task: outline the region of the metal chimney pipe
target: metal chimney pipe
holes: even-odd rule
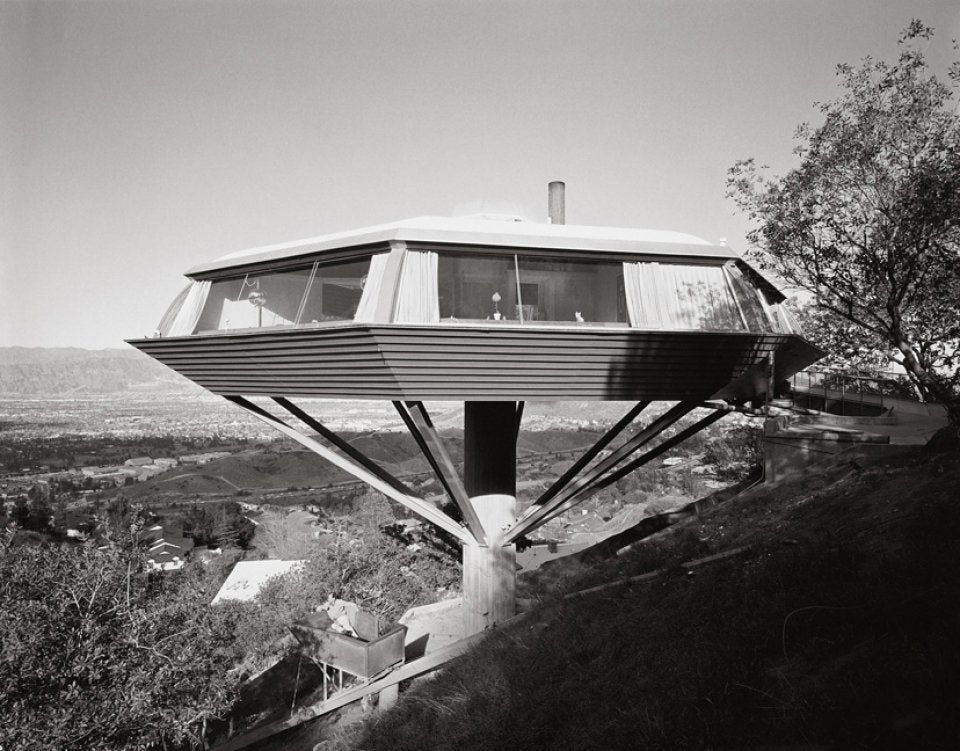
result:
[[[565,183],[562,181],[551,181],[548,187],[548,210],[549,222],[552,224],[565,224]]]

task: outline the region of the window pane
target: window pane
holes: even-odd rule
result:
[[[628,281],[627,292],[634,325],[639,328],[659,328],[671,330],[744,330],[744,325],[722,268],[717,266],[648,262],[624,263]]]
[[[621,263],[612,262],[543,260],[520,255],[519,260],[522,304],[524,322],[548,322],[572,324],[582,323],[598,325],[627,323],[627,313],[623,289],[623,268]]]
[[[659,268],[666,288],[675,290],[674,324],[676,328],[710,330],[743,330],[743,323],[723,275],[722,267],[716,266],[661,264]]]
[[[440,254],[438,260],[438,282],[440,322],[499,320],[515,320],[519,317],[517,311],[516,282],[513,256],[468,256],[448,254]]]
[[[777,298],[765,288],[761,288],[760,293],[762,300],[766,305],[766,309],[773,328],[773,331],[777,333],[792,333],[792,328],[789,320],[785,314],[785,308],[778,302]]]
[[[293,326],[311,273],[310,268],[277,273],[251,274],[244,277],[213,282],[197,327],[198,332],[258,328]]]
[[[725,267],[750,331],[757,332],[770,332],[772,327],[769,319],[764,310],[759,297],[759,292],[736,265],[731,263]]]
[[[370,256],[360,260],[323,265],[318,267],[309,289],[299,321],[299,325],[319,324],[328,321],[354,320],[370,267]]]

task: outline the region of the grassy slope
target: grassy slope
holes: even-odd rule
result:
[[[812,748],[953,748],[960,735],[960,581],[956,560],[960,547],[960,460],[953,454],[909,456],[893,463],[838,467],[799,482],[758,490],[640,547],[627,559],[554,577],[574,588],[666,566],[671,571],[654,582],[621,587],[574,600],[548,602],[534,618],[497,634],[445,672],[405,693],[399,704],[355,737],[355,747],[367,750],[531,748],[568,749],[663,748],[760,748],[809,743]],[[748,553],[685,572],[678,563],[749,543]]]

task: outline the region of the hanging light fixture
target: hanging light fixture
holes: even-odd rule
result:
[[[248,293],[247,298],[249,302],[257,308],[258,312],[258,327],[262,327],[262,321],[263,307],[266,302],[266,296],[260,289],[260,280],[258,279],[252,283],[253,289]],[[245,284],[247,284],[245,279]]]

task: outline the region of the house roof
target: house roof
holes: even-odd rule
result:
[[[160,523],[152,525],[144,529],[142,533],[142,539],[151,544],[165,540],[184,540],[182,525],[173,521],[172,523]],[[190,545],[192,548],[192,540],[190,540]]]
[[[242,561],[237,563],[232,570],[211,603],[215,604],[224,600],[250,601],[254,600],[263,586],[270,578],[288,573],[292,570],[303,565],[304,561],[300,560],[265,560],[261,561]]]
[[[236,267],[355,247],[387,245],[392,241],[478,246],[529,248],[619,253],[668,255],[736,259],[740,257],[727,246],[711,244],[699,237],[674,231],[575,225],[558,225],[521,221],[511,217],[487,216],[447,217],[424,216],[391,223],[233,252],[194,267],[186,273],[190,276]]]
[[[151,544],[149,548],[150,552],[163,548],[172,548],[186,550],[192,549],[194,544],[192,539],[179,537],[175,538],[162,538]]]

